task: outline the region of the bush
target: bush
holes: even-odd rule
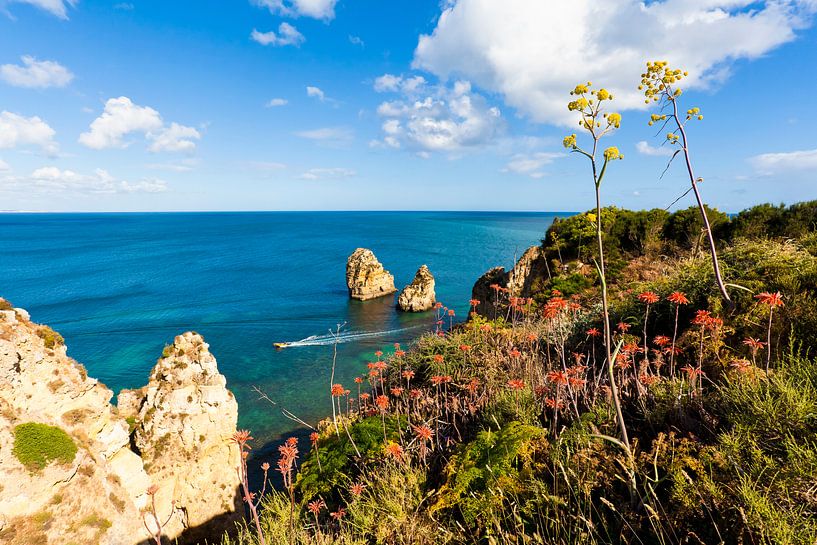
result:
[[[48,326],[39,326],[36,332],[39,337],[43,339],[45,347],[49,349],[55,348],[56,346],[64,344],[64,340],[63,337]]]
[[[18,425],[13,429],[14,437],[13,455],[30,471],[38,471],[44,468],[53,461],[64,464],[68,464],[72,462],[77,452],[77,447],[69,435],[58,427],[31,422]]]

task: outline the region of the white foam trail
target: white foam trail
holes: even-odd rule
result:
[[[337,342],[341,344],[365,339],[397,334],[406,331],[426,327],[421,325],[404,328],[375,332],[357,332],[353,331],[347,332],[343,332],[336,336],[334,334],[318,335],[313,335],[297,341],[286,343],[287,348],[293,347],[316,346],[322,346],[331,345]]]

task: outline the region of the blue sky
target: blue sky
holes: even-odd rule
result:
[[[817,141],[812,97],[817,86],[817,1],[666,0],[641,3],[631,0],[552,2],[532,0],[392,0],[235,0],[231,2],[46,0],[0,0],[0,210],[109,211],[168,210],[432,210],[580,210],[592,207],[592,189],[587,162],[561,148],[562,136],[578,130],[565,105],[574,84],[589,79],[612,90],[623,117],[622,128],[603,142],[620,148],[626,157],[609,171],[603,190],[605,202],[631,208],[666,207],[688,187],[680,161],[660,180],[668,149],[646,124],[648,116],[635,90],[644,60],[661,57],[692,72],[682,105],[701,107],[706,119],[690,127],[693,158],[706,201],[731,212],[759,202],[791,202],[816,198]],[[692,204],[688,195],[675,208]]]

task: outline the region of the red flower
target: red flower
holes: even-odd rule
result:
[[[742,373],[748,372],[752,367],[751,363],[747,360],[743,359],[738,359],[731,362],[730,366],[738,371]]]
[[[308,503],[308,508],[310,512],[317,516],[322,509],[326,508],[325,502],[321,499],[315,500]]]
[[[401,460],[403,456],[403,449],[400,445],[396,443],[390,442],[385,449],[386,453],[394,459]]]
[[[383,411],[385,411],[388,407],[389,402],[387,397],[384,395],[379,395],[375,400],[375,405]]]
[[[350,492],[355,496],[360,496],[365,488],[365,484],[361,483],[354,483],[350,488]]]
[[[433,435],[433,430],[426,425],[422,425],[418,426],[413,426],[414,432],[415,430],[415,435],[419,440],[423,441],[427,441],[431,439]]]
[[[339,521],[346,515],[346,511],[344,507],[339,507],[337,511],[330,513],[330,516],[336,520]]]
[[[392,387],[390,391],[391,391],[392,395],[396,397],[400,397],[402,394],[404,390],[404,388],[400,387]]]
[[[587,335],[591,337],[597,337],[601,335],[601,332],[596,328],[594,327],[587,330]]]
[[[404,370],[402,373],[403,378],[405,378],[409,380],[414,377],[415,373],[413,370]]]
[[[666,299],[677,305],[686,305],[690,303],[686,296],[683,292],[675,291],[670,294]]]
[[[648,304],[652,304],[657,303],[660,299],[658,295],[650,291],[639,293],[638,298],[641,302]]]
[[[517,349],[512,349],[509,353],[509,355],[513,358],[517,358],[521,356],[521,352]]]
[[[319,439],[319,435],[317,432],[314,432],[310,433],[310,440],[313,445],[317,445]]]
[[[552,382],[558,385],[566,385],[568,382],[568,378],[566,374],[562,371],[552,371],[547,373],[546,377],[548,381]]]
[[[434,361],[439,364],[443,363],[444,359],[445,358],[441,355],[438,354],[433,356]]]
[[[771,308],[784,306],[782,294],[779,291],[774,293],[764,292],[757,295],[755,297],[760,303],[768,305]]]
[[[659,335],[654,338],[654,342],[656,346],[662,347],[668,345],[671,341],[669,337],[663,335]]]
[[[459,349],[464,352],[470,351],[472,347],[469,345],[463,344],[459,346]]]
[[[248,430],[237,430],[230,439],[240,446],[244,446],[249,441],[254,439],[250,434],[251,432]]]
[[[469,302],[469,303],[471,307],[475,307],[479,305],[480,303],[481,302],[477,299],[471,299]]]
[[[341,384],[333,384],[331,388],[331,393],[332,397],[339,397],[344,395],[345,394],[345,390]]]
[[[631,327],[630,325],[624,322],[619,322],[617,326],[617,329],[622,333],[626,333]]]
[[[384,353],[380,350],[376,350],[374,354],[379,359],[383,354]]]
[[[751,338],[747,338],[742,341],[744,345],[748,346],[754,352],[764,347],[766,342],[763,342],[758,339]]]
[[[358,376],[358,377],[355,378],[354,381],[356,384],[360,384],[363,383],[364,380],[363,377]]]
[[[521,390],[525,389],[525,383],[523,380],[517,379],[512,379],[508,381],[507,385],[510,389],[518,391]]]
[[[552,398],[546,398],[545,401],[546,406],[550,408],[556,409],[560,409],[564,408],[564,403],[556,399]]]

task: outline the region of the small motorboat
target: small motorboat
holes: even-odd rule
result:
[[[286,342],[278,342],[273,344],[276,349],[283,349],[288,347],[289,345],[290,347],[290,343]]]

